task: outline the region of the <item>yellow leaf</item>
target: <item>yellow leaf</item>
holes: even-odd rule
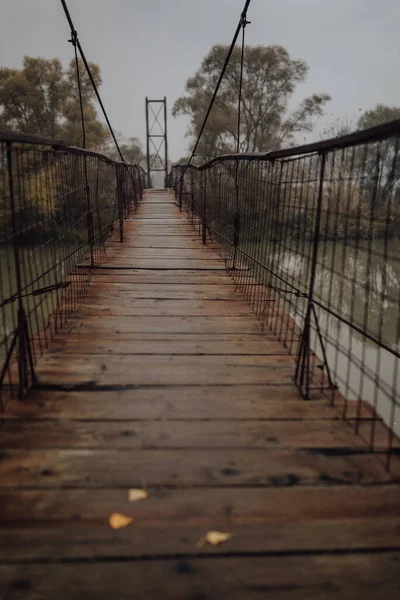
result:
[[[201,548],[206,542],[214,546],[218,545],[227,540],[231,538],[233,534],[231,533],[226,533],[215,531],[209,531],[206,535],[197,542],[196,547]]]
[[[124,515],[117,513],[113,513],[109,518],[109,523],[112,529],[119,529],[127,526],[133,523],[133,519]]]
[[[128,493],[128,498],[129,502],[135,502],[140,500],[144,500],[148,498],[148,494],[145,490],[139,489],[130,489]]]

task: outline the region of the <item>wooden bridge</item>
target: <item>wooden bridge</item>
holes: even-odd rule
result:
[[[148,191],[140,208],[125,225],[125,243],[111,242],[106,262],[94,272],[88,292],[66,327],[60,332],[37,365],[38,385],[23,402],[11,400],[2,416],[0,476],[0,597],[4,599],[179,599],[347,599],[397,598],[400,591],[400,472],[398,458],[394,454],[390,474],[385,471],[379,453],[370,455],[363,441],[340,416],[340,403],[334,407],[321,396],[303,401],[293,383],[294,361],[274,335],[260,331],[259,323],[210,244],[204,246],[167,191]],[[113,530],[109,518],[116,513],[133,520],[126,526]],[[149,497],[133,503],[128,500],[130,490],[145,490]],[[214,547],[210,530],[232,535]],[[363,405],[361,428],[371,420],[371,409]],[[376,444],[386,434],[377,422]],[[350,421],[356,407],[348,403]]]

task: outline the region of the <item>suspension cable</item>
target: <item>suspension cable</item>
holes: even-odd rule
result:
[[[79,62],[77,50],[77,40],[75,31],[71,31],[71,40],[70,40],[74,47],[75,62],[76,68],[77,80],[78,90],[80,109],[81,120],[82,138],[82,147],[86,150],[86,132],[84,114],[82,92],[81,80],[80,75]]]
[[[242,88],[243,76],[244,55],[245,41],[245,31],[246,25],[250,22],[245,18],[247,17],[242,15],[241,20],[242,35],[241,52],[240,67],[239,82],[238,101],[237,124],[237,136],[236,149],[237,155],[240,151],[240,137],[241,115]],[[240,231],[239,193],[240,195],[239,184],[239,161],[235,160],[235,187],[236,209],[234,219],[234,253],[230,269],[233,270],[236,268],[236,259],[238,243]]]
[[[250,23],[246,18],[247,17],[242,15],[241,22],[242,33],[241,54],[240,70],[239,85],[238,108],[237,129],[237,139],[236,152],[239,153],[240,151],[240,136],[241,114],[242,93],[243,71],[244,59],[245,37],[245,31],[246,25]]]
[[[189,165],[194,156],[205,127],[218,92],[220,86],[229,62],[241,29],[242,29],[244,23],[248,23],[246,19],[247,13],[251,0],[246,0],[243,10],[229,49],[226,57],[217,83],[212,97],[204,119],[198,136],[188,163]]]
[[[215,100],[222,81],[238,38],[241,29],[243,30],[242,37],[241,73],[240,80],[238,125],[238,131],[240,126],[240,103],[242,79],[243,63],[244,30],[247,23],[251,23],[247,20],[247,13],[251,0],[246,0],[244,7],[241,13],[239,21],[226,57],[218,80],[212,97],[205,116],[199,133],[190,157],[187,164],[183,167],[183,171],[177,185],[180,184],[184,177],[189,164],[190,164],[194,157],[199,143],[213,106]]]
[[[79,53],[87,72],[89,78],[103,113],[105,119],[121,160],[125,162],[122,152],[118,143],[109,119],[92,74],[91,70],[81,45],[71,17],[65,0],[61,0],[61,2],[63,9],[71,30],[71,41],[78,49]]]

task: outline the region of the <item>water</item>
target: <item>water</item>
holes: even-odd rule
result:
[[[316,308],[324,339],[328,362],[340,390],[347,399],[361,398],[371,403],[387,423],[400,433],[400,361],[388,349],[400,352],[400,240],[392,240],[385,245],[383,239],[370,242],[322,242],[319,249],[315,286],[315,299],[325,305],[331,310],[369,334],[370,339],[326,311]],[[273,261],[279,274],[306,292],[310,274],[310,261],[311,249],[310,245],[299,252],[286,250],[276,251]],[[292,314],[298,325],[302,328],[305,302],[298,302],[302,314]],[[320,344],[314,334],[312,345],[318,356],[322,356]],[[378,340],[388,348],[384,350],[374,339]]]

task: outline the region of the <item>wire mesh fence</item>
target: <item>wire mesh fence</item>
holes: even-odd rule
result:
[[[178,204],[188,210],[189,217],[206,243],[213,241],[238,287],[244,294],[264,327],[273,331],[295,357],[294,378],[303,397],[309,399],[322,392],[328,395],[332,403],[341,401],[342,412],[367,439],[370,448],[388,449],[388,462],[393,446],[393,433],[399,433],[400,377],[399,371],[400,341],[400,121],[340,138],[264,155],[245,154],[221,156],[201,166],[174,165],[171,175]],[[386,440],[378,439],[376,422],[382,417],[388,426]],[[361,419],[365,400],[372,406],[371,419]]]
[[[17,393],[20,398],[34,381],[34,364],[58,329],[67,321],[88,284],[93,269],[105,259],[107,242],[113,235],[123,241],[123,221],[140,203],[144,181],[144,171],[138,166],[113,161],[99,154],[67,146],[55,141],[0,134],[0,393]]]

